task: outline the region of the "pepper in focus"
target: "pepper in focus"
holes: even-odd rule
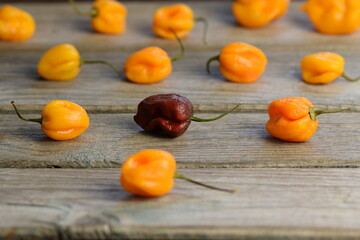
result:
[[[180,55],[170,58],[166,52],[162,49],[158,47],[148,47],[134,53],[128,57],[125,63],[124,68],[124,72],[128,80],[135,83],[142,84],[150,84],[159,82],[165,79],[172,71],[172,63],[182,58],[183,58],[185,50],[181,40],[177,35],[176,32],[170,29],[173,33],[177,40],[180,46]]]
[[[147,149],[136,153],[128,158],[123,164],[121,170],[121,175],[119,181],[125,191],[143,197],[155,197],[163,195],[169,192],[173,188],[174,182],[174,178],[182,179],[204,187],[220,191],[223,191],[233,193],[237,190],[229,190],[208,185],[188,178],[176,171],[176,161],[173,155],[166,151],[154,149]]]
[[[307,99],[303,97],[289,97],[287,98],[279,99],[272,102],[269,106],[268,111],[269,119],[266,125],[266,129],[272,136],[280,139],[285,141],[296,142],[301,142],[305,141],[309,139],[313,136],[317,129],[318,125],[318,121],[317,116],[324,113],[334,113],[341,112],[347,110],[337,110],[333,111],[323,110],[315,110],[313,104]]]
[[[105,64],[109,66],[120,76],[121,74],[119,70],[113,65],[105,61],[100,61],[86,60],[80,57],[78,50],[71,44],[60,44],[49,49],[41,58],[38,64],[38,72],[44,79],[58,81],[68,81],[74,78],[78,75],[80,71],[80,67],[85,64]]]
[[[221,51],[219,55],[213,57],[208,60],[206,65],[208,73],[210,74],[210,65],[214,60],[219,61],[220,65],[219,66],[220,71],[224,77],[230,81],[240,83],[248,83],[256,81],[263,73],[266,69],[267,61],[266,55],[259,49],[249,44],[241,42],[232,42],[224,47]]]
[[[146,98],[139,103],[136,115],[134,117],[135,122],[146,131],[156,133],[162,132],[163,133],[170,137],[177,137],[183,134],[187,129],[192,121],[202,122],[213,121],[221,118],[236,109],[240,105],[237,105],[232,109],[214,118],[206,119],[198,118],[193,116],[193,105],[187,98],[177,94],[160,94],[156,95],[153,95]]]
[[[315,27],[320,33],[329,34],[349,34],[355,32],[359,29],[360,25],[360,0],[308,0],[300,9],[307,13],[310,20]]]
[[[94,31],[105,34],[120,34],[124,32],[126,28],[126,20],[127,10],[125,6],[119,2],[115,0],[95,0],[93,4],[93,8],[88,12],[84,12],[80,11],[75,3],[75,0],[68,0],[78,15],[85,16],[91,16],[91,25]]]
[[[258,28],[262,27],[271,22],[283,16],[287,12],[290,0],[270,0],[272,1],[266,0],[234,0],[232,7],[232,11],[238,23],[243,26],[249,28]]]
[[[50,138],[56,140],[68,140],[73,139],[82,134],[89,126],[89,118],[86,111],[80,106],[72,102],[60,100],[56,100],[48,103],[44,108],[42,112],[41,118],[35,119],[31,119],[23,118],[20,114],[16,106],[14,101],[11,102],[19,118],[25,121],[28,121],[40,123],[42,131]]]
[[[335,53],[329,52],[318,52],[320,53],[311,54],[304,57],[301,62],[302,77],[305,82],[312,84],[326,84],[331,82],[341,76],[350,82],[354,82],[360,80],[360,77],[356,78],[352,78],[347,75],[344,71],[345,59],[340,55]]]
[[[32,16],[28,13],[18,8],[14,7],[10,5],[5,5],[0,8],[0,41],[24,41],[32,37],[34,33],[36,28],[36,24]]]
[[[176,39],[173,33],[170,29],[174,30],[179,38],[182,38],[188,35],[193,28],[195,22],[203,22],[204,24],[203,41],[206,46],[207,43],[206,36],[208,25],[206,18],[200,17],[195,18],[192,9],[188,5],[182,4],[173,4],[175,5],[166,6],[158,8],[155,12],[153,19],[152,31],[158,36],[162,38],[171,39]]]

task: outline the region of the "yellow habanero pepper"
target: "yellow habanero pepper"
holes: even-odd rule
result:
[[[252,28],[257,28],[262,27],[270,22],[275,20],[283,16],[287,11],[289,4],[289,0],[270,0],[272,1],[266,0],[235,0],[232,6],[233,15],[234,15],[236,19],[239,24],[245,27]]]
[[[325,34],[347,34],[352,33],[358,30],[360,26],[360,0],[308,0],[305,5],[300,8],[307,13],[310,19],[310,20],[318,31]]]
[[[7,41],[23,41],[29,39],[34,34],[36,26],[35,22],[32,16],[28,13],[22,10],[12,6],[8,5],[4,5],[4,6],[0,8],[0,40]]]

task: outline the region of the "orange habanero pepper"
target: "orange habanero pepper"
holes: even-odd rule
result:
[[[205,45],[207,44],[206,40],[206,36],[208,25],[207,20],[202,17],[195,18],[192,9],[188,5],[182,4],[173,4],[175,5],[165,6],[157,9],[153,17],[153,23],[152,28],[154,33],[158,36],[162,38],[175,39],[173,32],[169,29],[172,29],[176,32],[179,38],[182,38],[189,34],[189,32],[194,28],[194,22],[203,22],[204,26],[203,41]]]
[[[105,64],[113,68],[116,73],[120,76],[121,74],[119,70],[113,65],[107,62],[103,61],[94,61],[86,60],[80,57],[79,53],[73,45],[69,44],[60,44],[48,50],[41,58],[38,64],[38,73],[45,79],[49,80],[62,81],[66,81],[70,80],[74,78],[79,74],[81,65],[86,64],[97,64],[95,63]]]
[[[340,112],[345,110],[330,111],[324,110],[314,110],[313,104],[307,99],[303,97],[289,97],[287,98],[279,99],[274,101],[270,104],[268,109],[269,119],[266,125],[266,130],[273,136],[277,138],[281,139],[285,141],[296,142],[302,142],[308,140],[315,133],[318,126],[318,121],[317,116],[324,113],[333,113]]]
[[[89,118],[86,111],[80,106],[74,103],[67,101],[60,100],[56,100],[48,103],[43,109],[41,118],[35,119],[27,119],[22,117],[18,111],[14,101],[11,102],[19,118],[25,121],[37,122],[41,124],[41,128],[44,133],[50,138],[56,140],[69,140],[75,138],[84,132],[88,128],[89,124]]]
[[[252,28],[257,28],[262,27],[270,22],[275,20],[283,16],[287,11],[289,4],[290,0],[270,0],[272,1],[266,0],[235,0],[232,6],[233,15],[234,15],[236,19],[239,24],[245,27]]]
[[[36,26],[35,22],[32,16],[28,13],[18,8],[9,5],[5,5],[0,8],[0,40],[5,41],[23,41],[29,39],[34,34]]]
[[[300,9],[304,11],[309,15],[310,20],[318,31],[325,34],[347,34],[352,33],[358,30],[360,26],[360,0],[309,0]]]
[[[78,15],[85,16],[91,16],[91,23],[93,30],[100,33],[109,34],[120,34],[124,32],[126,28],[126,20],[127,10],[125,6],[119,2],[115,0],[98,0],[94,1],[92,10],[88,12],[83,12],[78,9],[76,3],[75,5],[75,0],[68,0]]]
[[[320,53],[311,54],[304,57],[301,62],[302,77],[305,82],[313,84],[326,84],[331,82],[341,76],[347,80],[351,82],[359,81],[360,77],[354,79],[349,77],[344,71],[344,67],[345,63],[344,58],[340,55],[335,53],[329,52],[318,52]]]
[[[127,79],[135,83],[144,84],[149,84],[158,82],[166,78],[172,71],[172,62],[176,61],[184,57],[184,47],[180,39],[173,30],[173,33],[178,41],[181,49],[180,55],[170,58],[164,50],[158,47],[148,47],[136,52],[128,57],[125,63],[124,67],[124,71]]]
[[[211,186],[196,181],[186,177],[176,171],[176,163],[175,159],[171,153],[162,150],[150,149],[143,150],[129,157],[123,164],[121,170],[121,175],[119,181],[125,191],[137,195],[145,197],[154,197],[163,195],[169,192],[173,188],[174,182],[174,178],[182,179],[211,189],[233,193],[236,190],[230,190]]]
[[[210,65],[212,61],[216,60],[220,62],[219,68],[224,77],[230,81],[240,83],[248,83],[256,81],[264,72],[267,64],[267,59],[264,53],[259,49],[249,44],[244,43],[240,42],[234,42],[225,46],[221,51],[220,55],[215,56],[209,59],[206,64],[208,73],[210,74]]]

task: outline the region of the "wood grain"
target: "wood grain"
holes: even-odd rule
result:
[[[42,133],[38,124],[34,123],[21,122],[16,115],[3,114],[1,118],[0,131],[1,140],[0,149],[0,167],[75,167],[80,168],[97,167],[118,167],[126,157],[142,149],[153,148],[167,150],[174,154],[181,168],[204,167],[360,167],[358,142],[360,141],[360,132],[359,113],[344,113],[323,115],[319,117],[320,125],[318,131],[309,141],[302,143],[294,143],[284,142],[271,137],[265,130],[265,125],[268,118],[265,113],[233,113],[215,122],[203,123],[192,123],[185,134],[174,139],[146,134],[132,121],[133,114],[90,114],[91,126],[83,135],[76,139],[68,141],[55,141],[48,138]],[[200,117],[210,118],[216,114],[194,114]],[[32,117],[36,115],[28,115]]]
[[[183,174],[214,185],[240,189],[241,193],[235,194],[221,193],[199,187],[180,180],[176,180],[174,189],[164,197],[146,199],[135,197],[123,191],[118,183],[119,169],[104,170],[24,169],[1,169],[0,174],[0,212],[2,217],[0,221],[0,238],[8,237],[16,238],[29,231],[35,238],[82,239],[193,239],[313,239],[358,239],[360,223],[359,198],[360,194],[359,179],[360,169],[205,169],[182,169]]]

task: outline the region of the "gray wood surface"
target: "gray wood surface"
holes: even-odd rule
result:
[[[190,169],[182,169],[183,174],[214,185],[239,189],[241,193],[233,194],[217,192],[199,187],[177,179],[173,190],[163,197],[146,199],[135,197],[123,191],[118,183],[119,169],[103,170],[29,169],[25,170],[11,169],[2,169],[0,173],[0,238],[6,236],[19,237],[30,232],[32,236],[65,239],[69,238],[76,239],[82,238],[101,239],[115,238],[130,239],[262,239],[358,239],[360,224],[359,198],[360,194],[359,179],[360,169]]]

